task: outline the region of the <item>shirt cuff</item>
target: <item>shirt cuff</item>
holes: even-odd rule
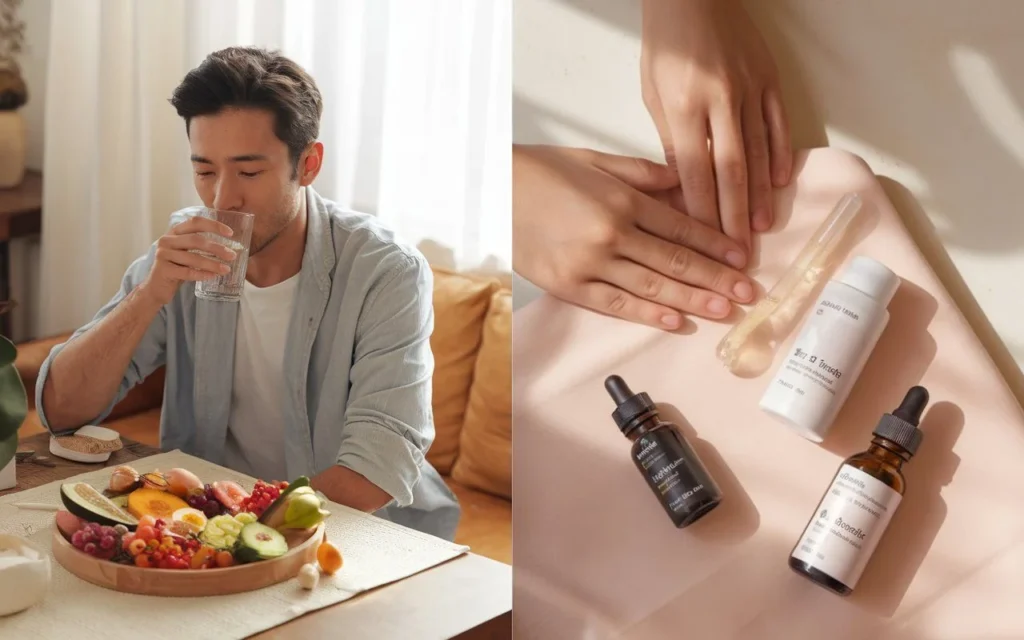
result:
[[[386,427],[374,423],[357,422],[345,424],[345,435],[337,459],[337,464],[353,470],[390,495],[398,506],[403,507],[410,505],[413,499],[413,490],[421,476],[421,466],[424,460],[423,453],[409,441]]]

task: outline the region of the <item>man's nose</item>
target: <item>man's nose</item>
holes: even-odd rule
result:
[[[230,177],[223,177],[218,182],[213,204],[214,208],[225,210],[241,210],[242,206],[242,193],[237,182]]]

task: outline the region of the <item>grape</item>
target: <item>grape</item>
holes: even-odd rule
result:
[[[202,510],[207,517],[210,518],[214,517],[220,514],[221,509],[219,504],[214,502],[208,502]]]
[[[106,535],[101,538],[99,546],[104,550],[108,550],[113,548],[116,542],[114,537],[110,535]]]
[[[97,546],[94,542],[86,543],[83,549],[84,552],[90,555],[94,555],[97,550]]]
[[[72,543],[76,548],[81,549],[83,548],[86,542],[85,537],[85,530],[80,530],[75,532],[72,536]]]
[[[123,535],[128,533],[128,529],[125,525],[119,524],[112,529],[119,535]]]
[[[86,525],[90,532],[97,534],[100,532],[101,526],[97,523],[91,522]]]

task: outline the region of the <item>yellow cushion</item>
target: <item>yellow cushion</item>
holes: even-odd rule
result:
[[[511,499],[511,467],[512,445],[511,401],[512,381],[511,377],[512,299],[511,290],[501,289],[493,294],[483,329],[483,338],[478,358],[460,443],[460,454],[452,470],[452,478],[461,484],[507,498]]]
[[[427,454],[428,461],[442,474],[448,474],[459,452],[459,440],[469,396],[478,351],[481,341],[483,323],[496,284],[492,279],[475,278],[434,267],[434,305],[435,324],[431,342],[435,363],[432,388],[432,404],[436,434],[435,440]]]

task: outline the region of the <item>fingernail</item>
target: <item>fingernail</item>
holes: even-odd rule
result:
[[[669,315],[664,315],[661,319],[662,324],[669,328],[673,329],[678,328],[681,322],[681,317],[677,315],[667,314]]]
[[[771,220],[769,212],[763,208],[754,213],[753,220],[753,225],[756,231],[767,231],[771,225]]]
[[[225,274],[229,273],[231,269],[228,265],[221,265],[219,269],[221,272]]]
[[[738,251],[731,250],[727,252],[725,258],[728,263],[735,268],[739,269],[745,267],[746,261],[744,254]]]
[[[747,282],[741,281],[734,284],[733,291],[734,295],[740,300],[745,301],[750,300],[753,296],[753,287]]]
[[[716,315],[726,315],[731,309],[731,303],[723,298],[717,297],[713,297],[708,300],[707,307],[708,311]]]

